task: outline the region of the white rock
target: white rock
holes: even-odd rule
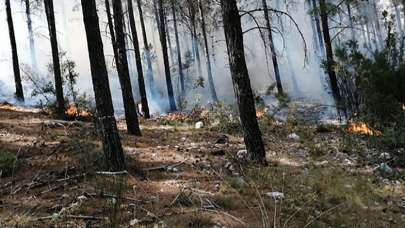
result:
[[[204,123],[201,121],[200,121],[196,123],[195,126],[196,129],[200,129],[204,127]]]
[[[266,195],[270,197],[271,197],[276,200],[282,199],[286,198],[285,197],[284,193],[278,192],[267,192]]]
[[[130,222],[130,226],[133,226],[139,223],[141,221],[139,220],[135,218],[136,219],[132,219]]]
[[[246,158],[247,154],[247,150],[239,150],[237,153],[237,157],[240,159]]]
[[[393,173],[393,169],[388,165],[385,163],[381,163],[377,168],[381,173],[390,175],[391,174]]]
[[[286,137],[289,139],[296,140],[294,141],[299,141],[300,140],[300,136],[299,136],[295,133],[291,133],[293,134],[290,134]]]
[[[389,160],[391,159],[391,155],[389,153],[385,152],[383,154],[382,152],[379,156],[380,159]]]

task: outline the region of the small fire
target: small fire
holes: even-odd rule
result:
[[[361,122],[359,123],[351,123],[347,129],[346,128],[347,132],[357,134],[373,136],[382,136],[382,132],[371,128],[365,123],[361,123]]]
[[[256,111],[256,117],[259,119],[263,118],[266,114],[268,110],[268,108],[266,108]]]
[[[84,110],[78,110],[78,108],[74,105],[69,105],[65,112],[68,117],[73,118],[87,119],[87,118],[91,117],[91,114],[88,112]]]
[[[405,112],[405,103],[403,105],[402,103],[402,108]]]

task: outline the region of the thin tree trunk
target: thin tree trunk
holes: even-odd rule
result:
[[[95,94],[97,110],[100,120],[102,135],[103,149],[109,171],[121,171],[126,169],[125,159],[123,150],[114,115],[112,99],[109,83],[107,70],[104,55],[102,39],[99,27],[99,21],[97,13],[96,4],[95,0],[81,0],[83,13],[83,18],[86,32],[88,49],[89,54],[92,78],[94,92]]]
[[[211,59],[210,58],[209,47],[206,29],[205,18],[204,8],[203,7],[202,2],[203,1],[199,0],[199,5],[201,16],[201,25],[204,42],[206,55],[206,63],[207,67],[208,79],[211,95],[214,102],[218,102],[218,99],[216,91],[212,73]]]
[[[145,83],[144,79],[142,62],[139,45],[138,36],[136,28],[135,19],[133,9],[132,0],[128,0],[128,10],[130,26],[131,28],[133,45],[135,50],[135,54],[136,64],[138,75],[138,81],[141,99],[142,106],[142,110],[146,119],[150,119],[150,115],[148,101],[146,93]]]
[[[198,76],[199,78],[202,77],[202,70],[200,54],[198,42],[198,39],[196,26],[196,11],[195,7],[194,2],[193,0],[188,0],[188,7],[190,18],[191,24],[191,28],[192,46],[195,59],[197,62],[197,66]]]
[[[36,71],[38,70],[38,66],[36,57],[36,53],[34,35],[32,23],[31,12],[31,7],[30,0],[24,0],[25,4],[25,11],[27,19],[27,26],[29,34],[29,39],[31,60],[31,64],[34,70]]]
[[[17,47],[15,37],[14,25],[13,22],[10,0],[5,0],[7,15],[7,22],[8,24],[10,41],[12,53],[13,69],[14,73],[15,87],[16,90],[15,95],[17,99],[18,100],[22,102],[24,101],[24,96],[23,89],[20,72],[18,54]]]
[[[243,39],[243,34],[241,26],[241,22],[236,0],[222,0],[221,4],[223,19],[224,29],[226,40],[232,79],[239,109],[242,126],[244,134],[244,139],[248,153],[251,159],[261,162],[265,162],[265,151],[261,133],[257,122],[254,99],[245,58]]]
[[[51,45],[52,50],[53,66],[55,81],[55,88],[57,103],[57,113],[60,118],[65,119],[65,103],[63,89],[63,83],[62,79],[60,62],[59,55],[58,44],[56,30],[55,22],[54,9],[53,0],[44,0],[45,10],[47,18],[48,23],[48,27]]]
[[[105,0],[105,4],[107,17],[109,30],[110,34],[111,40],[114,56],[114,61],[115,59],[117,70],[118,68],[118,56],[116,40],[114,28],[113,19],[112,17],[110,4],[109,0]]]
[[[151,56],[148,40],[146,32],[146,30],[143,13],[142,6],[142,0],[137,0],[137,4],[140,20],[141,27],[142,31],[145,56],[147,63],[147,84],[149,84],[150,91],[153,96],[154,93],[154,89],[153,84],[154,86],[153,70]]]
[[[179,38],[178,32],[177,21],[175,6],[174,0],[171,0],[172,13],[174,28],[176,44],[177,54],[178,69],[179,73],[180,83],[181,91],[181,95],[184,99],[185,93],[185,82],[183,69],[182,56]]]
[[[381,29],[380,20],[379,20],[381,16],[377,8],[375,0],[372,0],[372,5],[375,16],[374,18],[376,33],[378,45],[380,49],[382,49],[384,45],[383,46],[384,41],[383,37],[383,33]]]
[[[171,109],[169,110],[173,112],[177,110],[175,100],[174,94],[171,77],[170,66],[169,60],[167,43],[165,20],[164,18],[165,16],[163,5],[163,0],[158,0],[159,7],[158,11],[159,15],[159,21],[160,29],[159,27],[160,33],[160,40],[162,47],[163,56],[165,71],[166,83],[168,92],[168,96],[170,108]]]
[[[169,27],[167,18],[167,14],[165,10],[164,15],[165,25],[165,29],[167,37],[167,43],[170,56],[170,62],[174,63],[175,62],[174,59],[174,53],[173,51],[171,39]]]
[[[396,18],[398,30],[400,37],[403,37],[404,35],[404,34],[401,18],[401,13],[399,7],[397,3],[394,3],[394,6]]]
[[[132,87],[129,73],[128,62],[125,45],[124,23],[122,7],[122,4],[120,0],[113,0],[112,4],[113,6],[114,19],[114,23],[116,39],[116,45],[118,57],[117,62],[117,66],[124,104],[125,114],[127,126],[128,133],[139,136],[142,134],[139,127],[139,122],[137,114],[136,107],[132,91]]]
[[[404,16],[405,19],[405,0],[402,0],[402,9]],[[404,22],[404,26],[403,30],[405,30],[405,24]]]
[[[314,50],[315,54],[319,52],[320,51],[320,47],[318,39],[318,33],[316,27],[315,17],[314,15],[310,15],[311,20],[311,24],[312,34]],[[315,8],[312,4],[312,0],[308,0],[307,3],[308,1],[309,10],[314,13]]]
[[[320,6],[320,14],[322,25],[322,29],[324,37],[326,54],[327,60],[326,64],[326,68],[329,78],[331,86],[333,96],[336,102],[336,104],[339,108],[341,97],[338,85],[336,74],[333,67],[334,67],[334,56],[333,52],[331,39],[330,37],[328,21],[328,16],[326,10],[326,4],[325,0],[319,0]]]
[[[354,40],[355,40],[355,31],[353,22],[353,18],[351,8],[350,2],[348,2],[346,3],[349,20],[349,24],[351,33],[351,39]]]
[[[283,94],[283,89],[281,81],[280,72],[279,68],[278,63],[276,52],[273,40],[271,23],[269,14],[266,0],[262,0],[263,10],[264,8],[264,14],[266,22],[266,25],[268,30],[268,34],[270,49],[272,57],[273,66],[275,74],[276,81],[278,92],[279,94]]]
[[[315,0],[309,0],[312,1],[312,5],[314,10],[314,16],[317,33],[319,43],[320,51],[322,54],[323,55],[325,54],[324,43],[323,37],[322,35],[321,24],[319,16],[319,9],[317,5],[317,1]]]

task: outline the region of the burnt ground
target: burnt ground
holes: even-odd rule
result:
[[[402,227],[405,222],[405,185],[403,168],[395,155],[374,146],[366,136],[353,135],[337,127],[306,124],[291,116],[286,123],[264,117],[260,120],[268,153],[267,158],[269,163],[266,167],[251,164],[245,160],[243,140],[237,133],[226,134],[208,122],[203,129],[195,129],[194,123],[175,116],[142,121],[143,137],[134,137],[126,134],[123,120],[119,124],[128,165],[128,175],[106,175],[98,172],[103,170],[101,146],[93,122],[65,122],[52,119],[49,115],[3,105],[0,111],[0,161],[3,154],[14,155],[18,160],[12,160],[9,172],[0,178],[0,227],[270,227],[275,225],[279,227]],[[381,162],[388,165],[381,168]]]

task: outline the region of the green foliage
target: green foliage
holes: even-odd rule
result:
[[[16,168],[18,159],[17,158],[15,155],[4,151],[0,151],[0,177],[4,177],[12,175],[14,171]]]
[[[396,35],[392,28],[393,26],[391,19],[385,13],[385,22],[388,32],[387,38],[384,49],[376,52],[371,56],[362,53],[356,41],[349,41],[345,43],[335,51],[337,59],[335,66],[343,99],[343,105],[349,118],[363,121],[368,123],[371,127],[395,132],[393,139],[401,139],[399,134],[405,130],[405,113],[402,106],[405,102],[405,63],[403,60],[403,45],[398,49],[397,44]]]
[[[237,135],[242,133],[241,124],[240,120],[238,116],[237,108],[234,106],[226,105],[226,104],[222,102],[218,102],[218,103],[211,105],[209,112],[210,118],[208,119],[216,121],[213,124],[215,129],[221,132],[229,134],[237,134]]]

